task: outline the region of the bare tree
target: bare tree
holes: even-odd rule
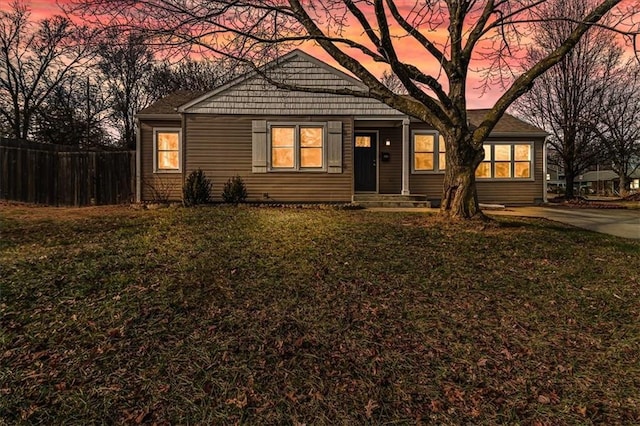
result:
[[[640,66],[633,60],[618,68],[613,74],[612,78],[607,81],[603,112],[600,118],[600,135],[603,147],[607,155],[607,159],[612,162],[612,168],[619,176],[620,181],[619,188],[621,196],[625,196],[627,192],[628,177],[640,166]]]
[[[605,28],[595,27],[586,33],[573,49],[545,74],[538,78],[531,90],[516,101],[514,107],[518,114],[534,124],[548,131],[551,135],[548,142],[556,160],[564,168],[566,183],[565,198],[574,198],[574,184],[576,177],[604,156],[598,129],[599,121],[604,113],[605,97],[611,83],[612,71],[621,61],[623,51]],[[541,8],[540,15],[547,20],[539,25],[532,37],[534,48],[529,50],[525,68],[530,67],[562,43],[573,30],[573,24],[551,19],[562,13],[577,20],[590,8],[588,0],[568,0],[562,3],[550,3]]]
[[[106,98],[97,85],[91,82],[88,76],[71,73],[62,84],[58,85],[36,112],[33,130],[33,139],[40,142],[80,146],[89,146],[108,145],[112,142],[105,127],[105,123],[109,106]]]
[[[231,60],[227,58],[217,58],[213,60],[198,60],[188,59],[180,61],[174,65],[164,61],[154,67],[150,76],[148,89],[153,99],[156,100],[168,95],[173,92],[180,90],[184,90],[205,91],[210,90],[230,80],[236,76],[243,67],[236,61]]]
[[[569,22],[571,30],[563,41],[512,81],[477,127],[472,127],[467,118],[467,79],[472,61],[482,58],[492,60],[493,69],[504,69],[521,43],[522,30],[541,23],[537,13],[542,4],[555,0],[433,0],[406,2],[389,0],[212,0],[208,2],[176,0],[76,0],[87,19],[91,16],[102,22],[126,22],[154,33],[167,48],[183,45],[194,46],[258,66],[268,58],[277,57],[302,42],[314,42],[327,52],[335,61],[362,81],[369,90],[320,89],[321,92],[377,99],[398,110],[433,125],[444,136],[447,155],[441,212],[451,217],[470,218],[480,214],[474,173],[484,157],[483,143],[509,106],[519,97],[528,91],[535,80],[558,62],[573,49],[585,33],[608,13],[637,14],[640,7],[634,3],[616,9],[623,0],[601,0],[576,20],[563,15],[552,18]],[[363,56],[384,64],[400,79],[410,96],[395,94],[363,65]],[[424,61],[431,60],[440,65],[441,81],[404,56],[399,47],[413,42]],[[271,79],[275,87],[316,93],[319,89],[295,86]],[[446,42],[438,42],[437,32],[447,32]],[[347,37],[346,26],[353,26],[347,34],[362,34],[362,37]],[[618,25],[617,32],[631,30]]]
[[[103,33],[97,51],[99,57],[97,66],[103,77],[102,87],[107,90],[111,100],[112,122],[120,134],[120,145],[129,149],[135,149],[136,144],[134,114],[153,102],[152,95],[147,91],[154,63],[154,53],[152,49],[147,43],[146,38],[139,32],[122,32],[112,28]]]
[[[10,129],[12,136],[25,139],[29,136],[36,112],[49,96],[70,74],[74,70],[84,66],[90,55],[90,50],[86,41],[91,37],[87,29],[75,28],[67,18],[57,16],[34,23],[31,19],[29,10],[23,1],[14,1],[6,11],[0,11],[0,114]]]

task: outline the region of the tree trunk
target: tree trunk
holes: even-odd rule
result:
[[[627,196],[628,192],[626,188],[627,182],[626,176],[625,173],[620,173],[619,176],[619,194],[621,198],[623,198]]]
[[[20,134],[18,136],[19,139],[26,140],[28,139],[31,125],[31,121],[32,117],[31,113],[29,113],[25,111],[22,115],[22,126],[20,130]]]
[[[445,217],[460,219],[469,219],[477,217],[484,219],[485,217],[479,207],[476,184],[475,172],[484,157],[484,151],[481,147],[479,150],[475,149],[469,140],[464,140],[457,143],[457,149],[452,146],[447,140],[447,165],[445,175],[442,202],[440,211]]]
[[[565,199],[574,199],[575,197],[574,188],[574,184],[575,176],[571,173],[566,173],[566,168],[565,171],[565,179],[566,183],[565,194]]]

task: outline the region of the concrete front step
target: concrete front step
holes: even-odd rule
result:
[[[390,201],[378,200],[376,201],[353,201],[357,204],[361,206],[366,208],[375,207],[400,208],[430,208],[432,204],[428,201]]]
[[[410,195],[388,194],[354,194],[353,201],[358,203],[365,202],[410,202],[427,201],[426,195],[414,194]]]

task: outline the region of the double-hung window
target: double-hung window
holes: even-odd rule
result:
[[[484,145],[485,156],[483,161],[476,170],[476,177],[480,179],[513,180],[533,178],[533,144],[529,143],[489,143]]]
[[[413,154],[412,170],[414,173],[435,172],[443,172],[446,167],[446,148],[444,138],[434,131],[415,131],[412,138]]]
[[[270,127],[270,166],[271,170],[278,171],[294,170],[301,171],[320,171],[325,170],[326,166],[325,161],[325,148],[326,144],[325,139],[325,126],[317,124],[272,124]]]
[[[181,129],[166,128],[168,129],[154,129],[153,135],[154,149],[154,172],[159,173],[181,172]]]

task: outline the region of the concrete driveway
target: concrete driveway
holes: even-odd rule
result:
[[[519,208],[509,208],[505,210],[484,210],[485,213],[491,215],[508,215],[528,217],[536,217],[543,218],[598,232],[627,238],[640,239],[640,210],[626,209],[586,209],[564,208],[526,207]]]

